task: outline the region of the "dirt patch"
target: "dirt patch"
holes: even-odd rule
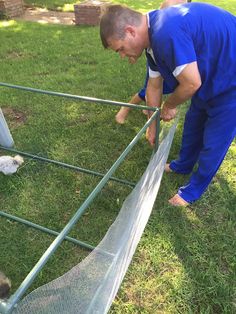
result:
[[[33,58],[36,56],[32,53],[30,52],[23,52],[19,51],[9,50],[6,54],[5,59],[10,60],[12,60],[22,58]]]
[[[27,118],[26,114],[21,111],[18,110],[18,109],[7,107],[3,108],[2,109],[3,113],[6,119],[10,129],[14,129],[18,127],[26,122]]]
[[[66,12],[50,11],[46,9],[40,8],[26,8],[25,13],[20,17],[16,18],[16,20],[20,20],[36,22],[43,24],[48,24],[46,23],[55,24],[73,25],[75,16],[74,17],[74,12]]]
[[[14,59],[21,58],[23,55],[23,53],[19,53],[15,51],[11,51],[13,52],[9,52],[6,56],[6,59]]]

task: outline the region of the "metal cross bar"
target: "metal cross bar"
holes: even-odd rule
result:
[[[23,90],[33,92],[50,95],[64,97],[72,99],[85,101],[88,102],[94,102],[109,105],[121,106],[128,107],[136,109],[154,111],[156,111],[156,108],[147,106],[137,105],[132,104],[123,102],[119,102],[110,100],[106,100],[97,98],[83,96],[75,95],[64,93],[57,92],[44,90],[16,85],[0,82],[0,86]]]
[[[39,160],[44,162],[51,163],[55,164],[59,166],[75,170],[79,172],[80,172],[97,176],[102,177],[104,176],[104,174],[76,166],[68,164],[58,161],[53,160],[43,157],[24,152],[11,148],[0,146],[0,149],[7,151],[16,153],[26,157],[28,157],[32,159]],[[132,187],[134,187],[136,183],[125,180],[113,177],[111,177],[110,180],[118,182],[122,184],[128,185]]]
[[[32,222],[21,218],[13,215],[11,215],[2,211],[0,211],[0,216],[2,216],[8,219],[18,222],[22,223],[28,226],[44,232],[56,236],[60,233],[50,229],[49,229],[40,225],[33,223]],[[78,245],[79,245],[90,250],[93,250],[95,247],[83,242],[73,238],[66,236],[65,239],[66,240]]]
[[[146,130],[150,125],[156,118],[160,110],[156,109],[156,111],[146,123],[130,143],[119,157],[105,175],[88,197],[79,208],[74,215],[61,232],[51,244],[36,264],[28,275],[14,294],[5,302],[0,303],[0,309],[5,313],[11,313],[15,305],[21,298],[33,282],[48,260],[57,249],[70,231],[94,199],[105,185],[109,179],[123,161],[128,154],[141,137]]]

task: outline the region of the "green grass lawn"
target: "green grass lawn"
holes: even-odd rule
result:
[[[116,314],[133,313],[235,313],[236,293],[236,227],[235,219],[236,201],[236,142],[234,141],[220,170],[202,199],[189,209],[175,208],[168,205],[167,201],[186,180],[185,176],[164,175],[154,209],[132,262],[110,312]],[[141,59],[137,65],[130,65],[111,52],[104,50],[101,46],[97,27],[77,27],[8,21],[0,23],[0,80],[4,82],[74,94],[121,101],[126,101],[141,87],[145,73],[145,60]],[[131,113],[126,124],[122,126],[115,123],[114,118],[117,108],[7,89],[1,87],[0,106],[5,113],[18,149],[105,173],[144,123],[146,118],[137,110]],[[16,175],[7,177],[0,173],[0,209],[56,230],[60,231],[97,183],[98,178],[26,159],[25,164]],[[54,238],[0,217],[0,267],[11,279],[15,290]],[[123,200],[129,193],[131,189],[110,181],[69,235],[94,245],[100,241],[119,211]],[[72,244],[65,242],[38,277],[34,284],[34,288],[59,276],[85,257],[88,252]],[[152,151],[143,137],[140,142],[117,172],[115,176],[136,181],[146,168]],[[176,158],[180,145],[183,118],[181,118],[169,158]],[[219,5],[236,13],[235,1],[216,1]],[[128,1],[138,9],[145,9],[144,2]],[[146,8],[154,8],[154,2],[149,2]]]
[[[84,2],[79,0],[78,1],[72,0],[46,0],[48,1],[40,0],[24,0],[25,4],[28,6],[42,7],[46,8],[50,10],[69,11],[73,11],[73,6],[74,4]],[[134,9],[146,12],[146,11],[158,8],[162,1],[160,0],[142,1],[144,0],[111,0],[107,2],[114,3],[118,3],[126,5],[133,8]],[[197,2],[207,2],[215,5],[222,6],[223,8],[228,10],[232,12],[235,10],[235,5],[236,5],[234,0],[229,1],[223,0],[218,1],[216,0],[206,1],[208,0],[203,0],[201,1],[194,1]]]
[[[24,2],[26,6],[46,8],[50,10],[67,11],[72,11],[74,10],[73,5],[77,3],[80,3],[81,1],[70,0],[66,1],[62,0],[49,0],[45,1],[41,0],[25,0]]]

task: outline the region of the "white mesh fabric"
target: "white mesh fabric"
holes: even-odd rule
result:
[[[9,148],[14,146],[14,142],[9,129],[7,123],[5,119],[2,111],[0,107],[0,145]]]
[[[84,314],[107,313],[123,279],[142,234],[149,217],[157,195],[164,169],[171,145],[176,126],[176,124],[171,127],[169,132],[160,145],[158,151],[153,157],[141,179],[131,193],[126,199],[115,221],[111,226],[103,239],[96,248],[84,260],[62,276],[43,286],[35,290],[28,295],[21,301],[13,312],[15,314]]]

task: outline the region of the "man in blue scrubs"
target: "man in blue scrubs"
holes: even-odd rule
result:
[[[184,174],[192,174],[187,184],[179,189],[177,194],[169,200],[170,204],[185,206],[199,199],[208,186],[223,160],[228,149],[236,134],[236,17],[226,11],[208,4],[198,3],[189,3],[151,12],[146,15],[118,5],[109,7],[101,20],[100,29],[101,39],[105,48],[110,48],[118,53],[122,58],[127,57],[133,61],[138,59],[145,49],[149,67],[149,79],[147,89],[147,105],[161,107],[162,93],[162,83],[164,79],[173,92],[162,105],[161,116],[165,122],[175,118],[177,106],[191,98],[191,105],[186,115],[181,148],[179,158],[167,165],[166,170]],[[153,146],[155,138],[155,123],[149,128],[148,139]],[[196,163],[198,164],[197,170],[192,173],[193,168]]]
[[[148,79],[149,79],[149,73],[148,64],[147,66],[146,77],[142,88],[139,92],[132,96],[132,97],[129,102],[129,103],[134,104],[140,104],[141,102],[145,102],[146,91]],[[129,113],[131,108],[127,107],[121,107],[121,108],[115,117],[117,123],[122,124],[124,123]],[[173,5],[182,4],[187,2],[191,2],[191,0],[185,1],[187,0],[165,0],[160,4],[160,9],[163,9]],[[163,86],[163,94],[167,94],[173,92],[167,86]],[[146,110],[145,109],[142,113],[147,114]],[[130,60],[131,62],[132,64],[132,60]]]

